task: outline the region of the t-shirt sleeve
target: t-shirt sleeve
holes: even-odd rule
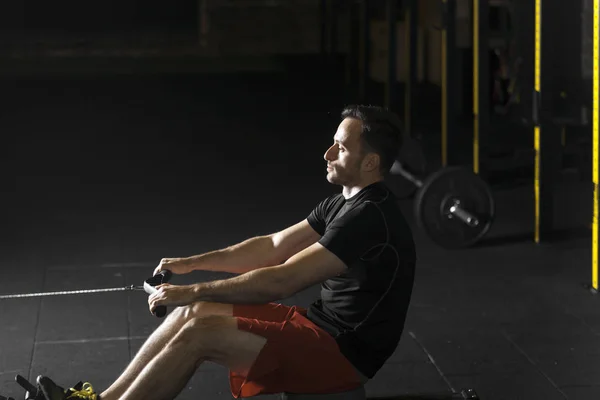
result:
[[[348,212],[335,220],[327,227],[325,233],[318,242],[333,253],[345,263],[348,268],[351,268],[355,261],[363,257],[369,257],[380,250],[385,243],[387,238],[386,225],[383,214],[379,211],[375,205],[365,204],[357,208]]]
[[[319,203],[317,205],[308,216],[307,219],[308,222],[311,226],[319,235],[323,236],[325,232],[327,223],[327,214],[333,200],[334,200],[334,196],[330,196]]]

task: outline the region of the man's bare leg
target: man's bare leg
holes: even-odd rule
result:
[[[120,400],[161,400],[174,399],[181,391],[203,361],[213,361],[233,371],[240,372],[247,372],[251,367],[267,341],[265,338],[245,331],[238,330],[237,320],[233,317],[219,316],[209,316],[190,320],[168,344],[144,367],[142,371],[122,396]]]
[[[178,333],[185,324],[192,318],[212,315],[233,316],[233,306],[229,304],[199,302],[187,307],[179,307],[173,310],[165,320],[150,336],[124,371],[113,384],[100,395],[101,400],[116,400],[120,398],[146,366],[153,360]]]

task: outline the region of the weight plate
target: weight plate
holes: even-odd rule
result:
[[[402,164],[402,168],[420,180],[426,174],[427,162],[420,142],[413,138],[405,140],[396,160],[393,165],[386,179],[386,183],[390,190],[399,198],[410,198],[418,189],[414,183],[409,181],[399,174],[398,170]]]
[[[464,248],[472,245],[479,241],[489,230],[493,221],[495,212],[495,205],[490,188],[481,178],[470,170],[462,167],[446,167],[434,173],[425,180],[423,186],[417,193],[414,203],[416,221],[419,226],[436,244],[448,249]],[[470,226],[456,216],[448,217],[448,211],[454,200],[460,201],[460,207],[478,219],[478,226]]]

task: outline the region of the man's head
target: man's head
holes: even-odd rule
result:
[[[334,143],[327,151],[324,156],[329,168],[327,178],[331,183],[347,186],[359,186],[381,180],[390,170],[398,153],[402,140],[400,121],[397,115],[381,107],[357,105],[346,107],[341,114],[342,120],[334,136]]]

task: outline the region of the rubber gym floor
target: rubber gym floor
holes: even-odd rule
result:
[[[340,190],[326,182],[323,154],[332,139],[344,99],[327,81],[293,79],[282,74],[277,77],[256,76],[166,77],[101,77],[4,80],[0,125],[5,144],[2,160],[2,221],[0,294],[122,287],[144,283],[161,258],[194,255],[233,244],[255,235],[270,233],[302,220],[323,197]],[[450,398],[450,392],[472,387],[482,400],[537,399],[600,399],[600,301],[585,286],[591,283],[591,185],[586,182],[562,182],[556,188],[556,239],[537,245],[533,243],[533,186],[493,189],[498,213],[491,231],[477,247],[449,252],[436,246],[415,227],[419,258],[415,287],[403,337],[395,353],[366,388],[369,396]],[[116,378],[160,321],[148,312],[145,292],[115,293],[6,300],[0,301],[0,394],[20,399],[25,393],[13,380],[18,373],[32,380],[45,373],[65,387],[87,380],[101,391]],[[231,399],[225,368],[208,363],[201,366],[178,399]],[[222,278],[228,274],[199,272],[174,277],[173,284]],[[307,306],[318,294],[318,287],[312,287],[282,302]],[[411,199],[399,201],[406,217],[415,226]]]

